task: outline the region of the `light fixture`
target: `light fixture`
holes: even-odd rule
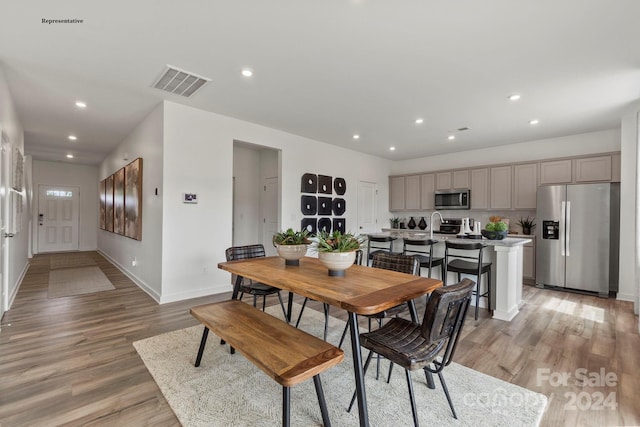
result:
[[[248,69],[243,69],[241,73],[242,73],[243,76],[247,77],[251,77],[253,74],[252,70]]]
[[[513,94],[508,97],[509,100],[514,101],[521,99],[521,95],[519,94]]]
[[[394,146],[392,146],[388,149],[391,151],[395,151],[396,147]]]
[[[450,135],[446,138],[449,140],[454,140],[455,138],[455,136],[454,135]]]
[[[72,154],[67,154],[66,157],[70,159],[75,157],[74,156],[73,154]]]
[[[531,125],[535,125],[539,124],[539,120],[537,119],[533,119],[529,121],[530,126]]]
[[[417,124],[421,124],[425,121],[421,118],[419,118],[415,120],[415,123]]]
[[[75,104],[78,108],[86,108],[87,106],[87,104],[85,102],[81,101],[76,101]]]
[[[77,140],[77,137],[74,135],[70,135],[69,134],[68,139],[73,141]]]
[[[354,140],[358,140],[360,137],[360,135],[358,134],[354,134],[353,137]]]

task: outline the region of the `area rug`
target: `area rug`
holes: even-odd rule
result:
[[[109,280],[100,269],[98,266],[94,267],[68,268],[49,271],[49,277],[48,298],[54,298],[85,294],[103,291],[114,290],[115,288]]]
[[[210,334],[200,368],[193,367],[203,329],[200,325],[133,342],[134,346],[179,420],[184,427],[209,426],[281,426],[282,387],[239,354],[231,355],[228,346],[220,345],[217,336]],[[424,375],[421,371],[412,373],[420,421],[423,425],[454,426],[538,426],[547,403],[546,396],[505,382],[453,363],[443,372],[458,415],[458,420],[454,420],[437,377],[435,390],[427,389]],[[371,426],[413,426],[405,374],[402,369],[394,369],[390,385],[382,380],[375,381],[375,369],[372,365],[365,380]],[[357,406],[349,414],[346,409],[354,389],[353,365],[349,346],[343,346],[346,358],[342,363],[324,372],[321,378],[333,426],[358,426]],[[313,383],[310,380],[291,388],[291,422],[293,426],[314,426],[323,424]],[[306,309],[300,327],[313,335],[321,337],[323,332],[324,316],[316,311]],[[328,341],[337,344],[345,322],[331,317]],[[266,310],[278,317],[279,305]],[[384,373],[388,371],[388,362],[383,361]]]
[[[93,259],[90,254],[80,252],[76,253],[72,252],[73,253],[68,253],[54,254],[50,255],[50,269],[73,268],[89,266],[94,266],[97,264]]]

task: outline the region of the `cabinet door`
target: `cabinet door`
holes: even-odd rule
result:
[[[569,158],[568,160],[564,160],[544,162],[540,162],[540,184],[551,184],[572,183],[572,162]]]
[[[434,209],[435,187],[435,174],[426,174],[421,176],[421,210],[430,210]]]
[[[607,181],[611,181],[612,177],[612,167],[611,156],[601,156],[597,157],[592,157],[575,159],[575,168],[576,174],[575,181],[578,182]]]
[[[389,177],[389,211],[401,211],[405,209],[405,179],[404,175],[399,177]]]
[[[421,205],[420,176],[418,175],[414,175],[410,176],[405,176],[405,210],[420,210]]]
[[[536,209],[537,173],[537,163],[528,164],[516,165],[514,167],[514,181],[513,204],[513,208],[518,209]]]
[[[523,278],[535,280],[535,247],[533,243],[524,245],[523,250]]]
[[[453,171],[453,189],[466,189],[470,188],[469,175],[469,170],[460,170],[458,171]]]
[[[440,172],[436,174],[436,189],[439,190],[447,190],[452,188],[452,173],[450,172]]]
[[[471,196],[471,209],[489,209],[489,172],[488,168],[482,168],[480,169],[474,169],[470,171],[471,179],[470,187],[471,191],[470,198]]]
[[[511,166],[502,166],[500,167],[494,167],[490,169],[490,209],[511,209],[512,177]]]

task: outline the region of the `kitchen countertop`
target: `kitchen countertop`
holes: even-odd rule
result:
[[[467,243],[476,241],[484,243],[491,246],[502,246],[509,247],[523,245],[532,241],[533,236],[512,234],[501,240],[492,240],[484,238],[480,239],[471,239],[457,238],[457,236],[452,234],[441,234],[434,230],[434,238],[441,241],[447,240],[456,242]],[[382,235],[390,235],[395,237],[428,238],[430,232],[423,230],[397,229],[383,228],[381,233],[371,233],[369,234]]]

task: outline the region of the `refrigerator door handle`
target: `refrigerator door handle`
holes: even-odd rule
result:
[[[560,240],[561,256],[566,256],[565,251],[565,232],[564,221],[566,217],[566,202],[562,200],[561,205],[561,217],[559,234]]]
[[[566,202],[566,228],[565,232],[566,246],[566,256],[570,256],[570,240],[571,218],[571,202]]]

